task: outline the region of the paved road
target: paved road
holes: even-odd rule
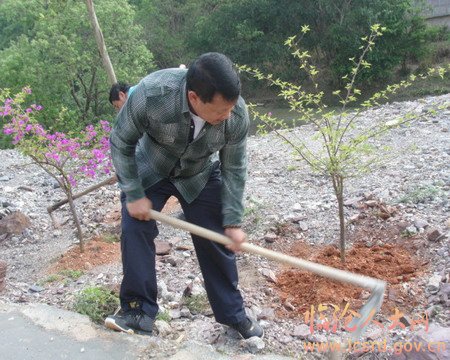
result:
[[[140,336],[126,336],[97,328],[84,316],[42,304],[26,305],[20,306],[13,304],[0,304],[0,359],[5,360],[33,360],[66,359],[76,360],[80,359],[87,360],[109,359],[116,360],[135,359],[139,357],[139,353],[145,348],[146,344]]]
[[[0,304],[0,360],[54,360],[59,359],[82,360],[117,360],[146,359],[145,349],[152,346],[157,346],[158,337],[134,336],[112,332],[94,324],[85,316],[43,304]],[[166,360],[225,360],[234,359],[257,360],[289,360],[290,358],[274,355],[254,355],[248,354],[231,358],[217,352],[211,346],[205,346],[191,342],[186,342],[178,351]]]

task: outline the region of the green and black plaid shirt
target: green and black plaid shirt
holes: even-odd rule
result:
[[[246,142],[249,124],[249,117],[244,100],[240,97],[229,119],[217,125],[206,123],[194,141],[189,144],[190,116],[186,91],[186,69],[165,69],[150,74],[139,83],[119,113],[110,139],[112,157],[121,189],[125,192],[128,202],[143,198],[145,189],[168,177],[188,203],[192,202],[199,194],[207,183],[215,162],[220,160],[222,177],[222,199],[223,225],[241,224],[243,214],[243,193],[245,184],[247,163]]]

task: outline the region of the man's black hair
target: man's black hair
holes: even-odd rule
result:
[[[211,102],[216,92],[221,94],[227,101],[235,101],[240,94],[241,85],[238,73],[234,68],[233,64],[229,58],[223,54],[214,52],[210,52],[202,55],[195,60],[189,67],[186,78],[187,84],[187,90],[192,90],[198,95],[203,102]]]
[[[109,97],[109,101],[112,105],[113,101],[121,100],[119,98],[119,92],[124,92],[126,95],[131,86],[129,84],[121,82],[119,82],[114,84],[113,84],[110,90]]]

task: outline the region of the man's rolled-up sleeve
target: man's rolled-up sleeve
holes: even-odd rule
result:
[[[146,114],[146,96],[144,86],[138,86],[133,93],[128,99],[119,113],[117,119],[110,136],[111,153],[112,159],[118,179],[119,185],[121,189],[126,195],[127,202],[131,202],[139,199],[145,197],[144,189],[138,174],[138,169],[135,158],[136,147],[145,130],[147,121]]]

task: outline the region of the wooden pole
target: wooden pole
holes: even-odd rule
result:
[[[98,22],[94,7],[93,0],[86,0],[89,16],[90,21],[93,28],[94,33],[100,55],[102,59],[108,78],[110,85],[117,83],[117,81],[113,67],[108,54],[101,29]]]

